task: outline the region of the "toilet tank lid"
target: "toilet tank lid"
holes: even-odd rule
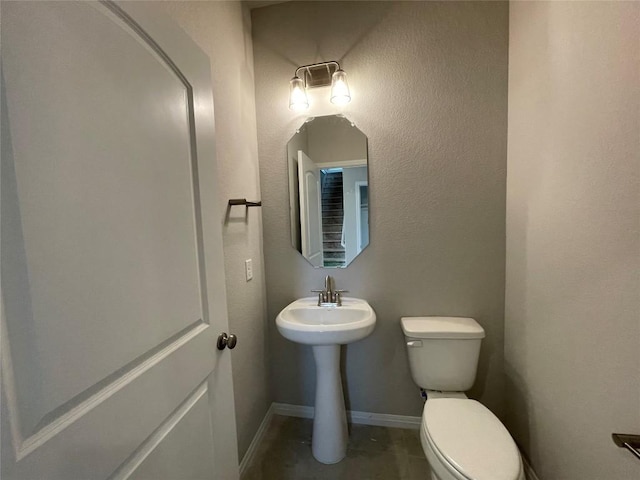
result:
[[[427,317],[402,317],[401,322],[402,330],[407,337],[420,338],[438,338],[461,339],[476,339],[485,337],[484,329],[472,318],[460,317],[425,316]]]

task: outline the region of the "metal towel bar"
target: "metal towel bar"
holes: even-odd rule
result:
[[[622,434],[613,433],[612,438],[615,444],[619,447],[628,449],[629,451],[639,459],[640,459],[640,435]]]

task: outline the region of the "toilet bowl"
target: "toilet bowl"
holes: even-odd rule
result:
[[[482,327],[471,318],[451,317],[404,317],[401,321],[406,340],[412,376],[415,382],[426,391],[427,397],[423,412],[420,431],[421,444],[431,468],[433,480],[525,480],[521,458],[515,442],[499,419],[488,409],[479,402],[467,398],[464,392],[470,388],[475,380],[480,344],[484,334]]]
[[[469,399],[449,398],[435,398],[426,401],[423,414],[420,434],[422,446],[433,473],[432,478],[438,480],[525,480],[521,459],[517,447],[506,429],[494,414],[477,401]]]

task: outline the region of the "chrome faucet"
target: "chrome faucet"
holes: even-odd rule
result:
[[[334,285],[335,285],[334,279],[331,276],[327,275],[325,279],[325,285],[323,290],[310,290],[313,292],[318,294],[318,306],[342,306],[342,293],[349,292],[346,290],[335,289]]]

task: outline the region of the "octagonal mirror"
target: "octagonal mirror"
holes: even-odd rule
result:
[[[349,265],[369,243],[369,201],[367,138],[352,122],[342,115],[332,115],[306,119],[287,144],[287,153],[289,183],[291,238],[292,244],[315,268],[343,268]]]

